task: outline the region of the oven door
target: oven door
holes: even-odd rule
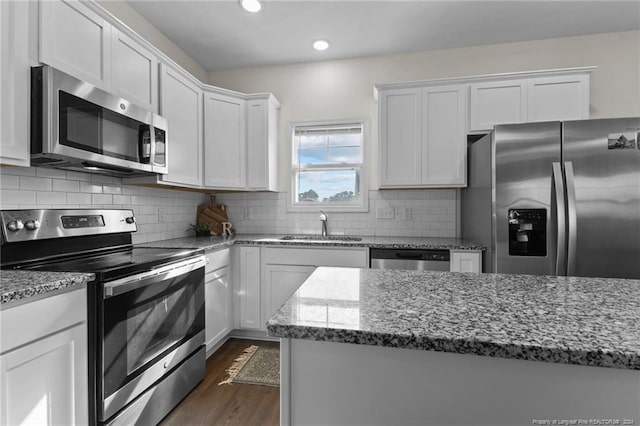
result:
[[[193,353],[204,344],[205,313],[204,308],[204,272],[205,258],[200,256],[166,266],[138,275],[103,284],[103,295],[101,307],[101,322],[97,331],[101,334],[98,344],[98,372],[102,372],[98,390],[103,394],[98,397],[98,414],[100,422],[107,420]]]

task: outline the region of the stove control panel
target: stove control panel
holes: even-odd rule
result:
[[[44,209],[42,210],[6,210],[0,211],[0,224],[2,232],[2,243],[8,243],[24,241],[93,235],[114,233],[137,232],[137,227],[133,210],[111,209]]]

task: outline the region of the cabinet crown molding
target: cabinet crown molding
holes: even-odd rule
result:
[[[374,99],[378,101],[378,92],[391,89],[416,88],[427,86],[431,86],[455,84],[475,83],[487,81],[491,81],[517,79],[539,77],[545,77],[567,75],[589,74],[596,70],[598,66],[586,66],[580,67],[550,69],[501,73],[436,79],[391,83],[383,83],[374,85]]]

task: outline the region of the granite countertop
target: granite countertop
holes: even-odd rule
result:
[[[426,350],[580,365],[640,370],[640,280],[495,274],[476,274],[335,268],[322,267],[317,269],[298,290],[267,322],[269,336]]]
[[[282,240],[283,234],[272,235],[266,234],[238,234],[231,237],[224,238],[219,236],[205,237],[191,237],[167,240],[138,244],[138,246],[152,247],[179,248],[195,247],[211,250],[235,244],[260,245],[273,245],[284,246],[288,245],[305,246],[318,246],[386,248],[393,249],[401,248],[428,249],[436,249],[447,250],[451,249],[466,250],[483,250],[485,246],[456,238],[405,237],[346,236],[346,240],[338,239],[345,236],[331,236],[326,239],[310,239],[318,236],[302,235],[294,236],[294,239]]]
[[[90,273],[47,272],[37,271],[8,270],[0,270],[0,306],[12,302],[17,302],[25,299],[47,294],[56,291],[66,289],[70,287],[83,284],[94,279],[94,274]]]

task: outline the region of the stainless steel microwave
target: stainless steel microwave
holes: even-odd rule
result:
[[[49,66],[31,68],[31,165],[122,176],[134,176],[167,173],[167,120],[161,116],[109,93]]]

